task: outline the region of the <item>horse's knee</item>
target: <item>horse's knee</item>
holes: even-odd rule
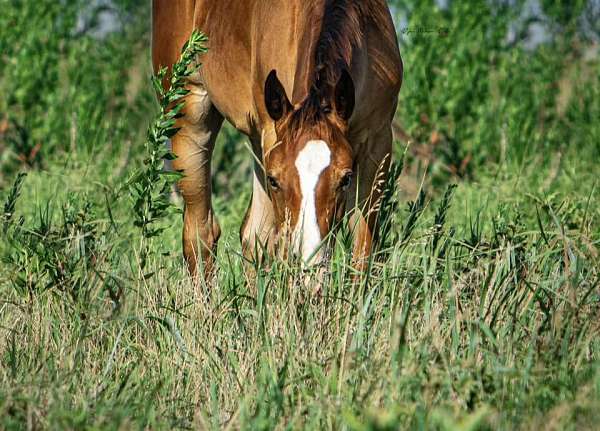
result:
[[[183,110],[183,119],[187,122],[201,127],[211,119],[211,111],[213,110],[213,106],[207,91],[202,85],[196,84],[190,84],[186,87],[189,92],[185,97],[185,102]]]

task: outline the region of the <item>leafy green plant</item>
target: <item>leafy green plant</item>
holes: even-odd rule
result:
[[[168,149],[166,143],[178,130],[175,126],[177,118],[184,106],[184,98],[189,92],[185,88],[186,78],[196,71],[199,66],[197,62],[198,55],[206,51],[205,45],[207,40],[201,32],[193,32],[188,41],[184,46],[179,61],[173,65],[168,89],[163,89],[163,82],[167,73],[167,69],[163,67],[153,79],[154,88],[158,95],[161,111],[149,128],[146,146],[148,156],[144,162],[145,167],[137,172],[128,183],[134,200],[133,206],[135,218],[134,223],[141,231],[142,237],[146,241],[159,235],[165,228],[157,224],[167,215],[171,213],[172,206],[169,197],[169,192],[173,185],[181,177],[177,173],[167,172],[164,168],[164,160],[171,160],[175,157]],[[149,246],[147,242],[140,257],[143,269],[146,265],[147,254]]]

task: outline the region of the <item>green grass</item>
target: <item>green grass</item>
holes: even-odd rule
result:
[[[265,429],[280,427],[371,429],[420,428],[457,429],[554,427],[578,429],[596,427],[600,402],[600,375],[597,370],[598,332],[598,209],[592,176],[572,176],[568,159],[547,192],[543,187],[550,172],[504,165],[475,181],[458,185],[437,249],[432,251],[433,219],[441,199],[430,200],[407,241],[395,244],[386,261],[375,265],[368,278],[355,283],[345,250],[339,248],[320,295],[314,295],[297,270],[280,263],[253,276],[242,265],[237,230],[248,197],[247,188],[237,199],[217,200],[216,207],[226,231],[220,247],[218,280],[211,286],[193,284],[185,276],[179,253],[180,220],[173,216],[169,229],[152,247],[171,251],[168,256],[153,255],[148,264],[146,281],[140,272],[139,232],[132,227],[126,197],[113,204],[111,223],[103,200],[111,170],[95,172],[91,160],[78,166],[62,166],[28,175],[16,210],[33,227],[48,204],[55,225],[50,234],[38,238],[42,248],[58,240],[53,255],[29,253],[19,274],[6,262],[2,267],[0,413],[2,427],[18,429],[26,424],[50,428],[187,427]],[[87,218],[63,230],[61,207]],[[74,270],[51,283],[49,266],[67,266],[75,259]]]
[[[397,118],[413,141],[407,151],[400,141],[395,145],[396,161],[405,158],[405,170],[392,194],[389,232],[369,272],[357,275],[350,266],[349,248],[340,235],[326,276],[307,273],[284,261],[256,269],[242,260],[238,232],[251,192],[251,156],[243,139],[228,126],[219,139],[215,157],[215,208],[223,229],[215,281],[194,283],[186,276],[181,255],[181,215],[162,212],[155,225],[161,235],[146,239],[138,226],[130,178],[144,166],[146,128],[157,110],[146,67],[147,27],[142,24],[102,40],[86,37],[45,45],[45,20],[29,31],[31,38],[18,37],[19,26],[12,26],[11,43],[45,47],[44,69],[56,67],[50,84],[29,65],[35,58],[8,53],[0,68],[21,79],[0,79],[0,297],[0,429],[336,429],[359,430],[426,429],[452,430],[521,429],[597,429],[600,419],[600,218],[598,164],[600,78],[597,59],[583,60],[585,41],[570,36],[531,53],[491,42],[482,49],[478,39],[481,11],[465,12],[463,2],[443,13],[424,2],[413,11],[415,22],[450,27],[452,40],[419,39],[402,47],[407,74]],[[0,37],[11,21],[41,12],[33,4],[0,17]],[[477,89],[460,73],[475,51]],[[26,97],[31,75],[47,94],[42,102]],[[456,59],[439,56],[457,43]],[[102,76],[102,87],[89,75]]]

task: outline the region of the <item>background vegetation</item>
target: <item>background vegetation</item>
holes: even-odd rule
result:
[[[157,193],[134,187],[156,173],[157,163],[145,164],[156,140],[145,141],[149,123],[168,133],[168,124],[152,123],[160,110],[150,83],[148,2],[139,0],[103,2],[40,0],[0,0],[0,367],[0,429],[285,428],[372,430],[398,429],[594,429],[600,421],[599,317],[600,211],[597,186],[600,155],[600,73],[598,52],[600,5],[593,1],[392,1],[406,72],[396,121],[396,161],[404,161],[402,175],[389,191],[387,232],[381,255],[356,284],[342,236],[320,295],[314,293],[297,268],[282,262],[254,274],[243,265],[237,231],[249,199],[251,159],[243,138],[229,127],[221,134],[215,160],[215,205],[224,233],[218,255],[219,271],[214,286],[194,285],[184,274],[180,250],[181,217],[161,207],[140,211],[140,199]],[[141,230],[141,214],[159,215],[151,230]]]

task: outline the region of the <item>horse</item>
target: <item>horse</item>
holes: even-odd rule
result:
[[[201,68],[187,79],[185,105],[176,126],[179,130],[172,140],[172,149],[176,157],[172,166],[184,174],[178,185],[184,202],[183,252],[190,274],[197,275],[200,258],[206,275],[212,272],[217,245],[221,231],[212,205],[211,160],[216,138],[225,119],[248,138],[254,154],[253,185],[252,197],[240,231],[244,255],[254,258],[260,249],[272,253],[281,245],[309,266],[322,262],[326,255],[323,244],[344,216],[348,215],[353,234],[353,263],[360,269],[371,255],[376,232],[377,204],[389,165],[392,151],[392,125],[403,77],[403,66],[392,17],[386,0],[152,0],[152,60],[155,73],[162,67],[170,68],[179,58],[182,47],[195,29],[208,36],[208,50],[198,58]]]

